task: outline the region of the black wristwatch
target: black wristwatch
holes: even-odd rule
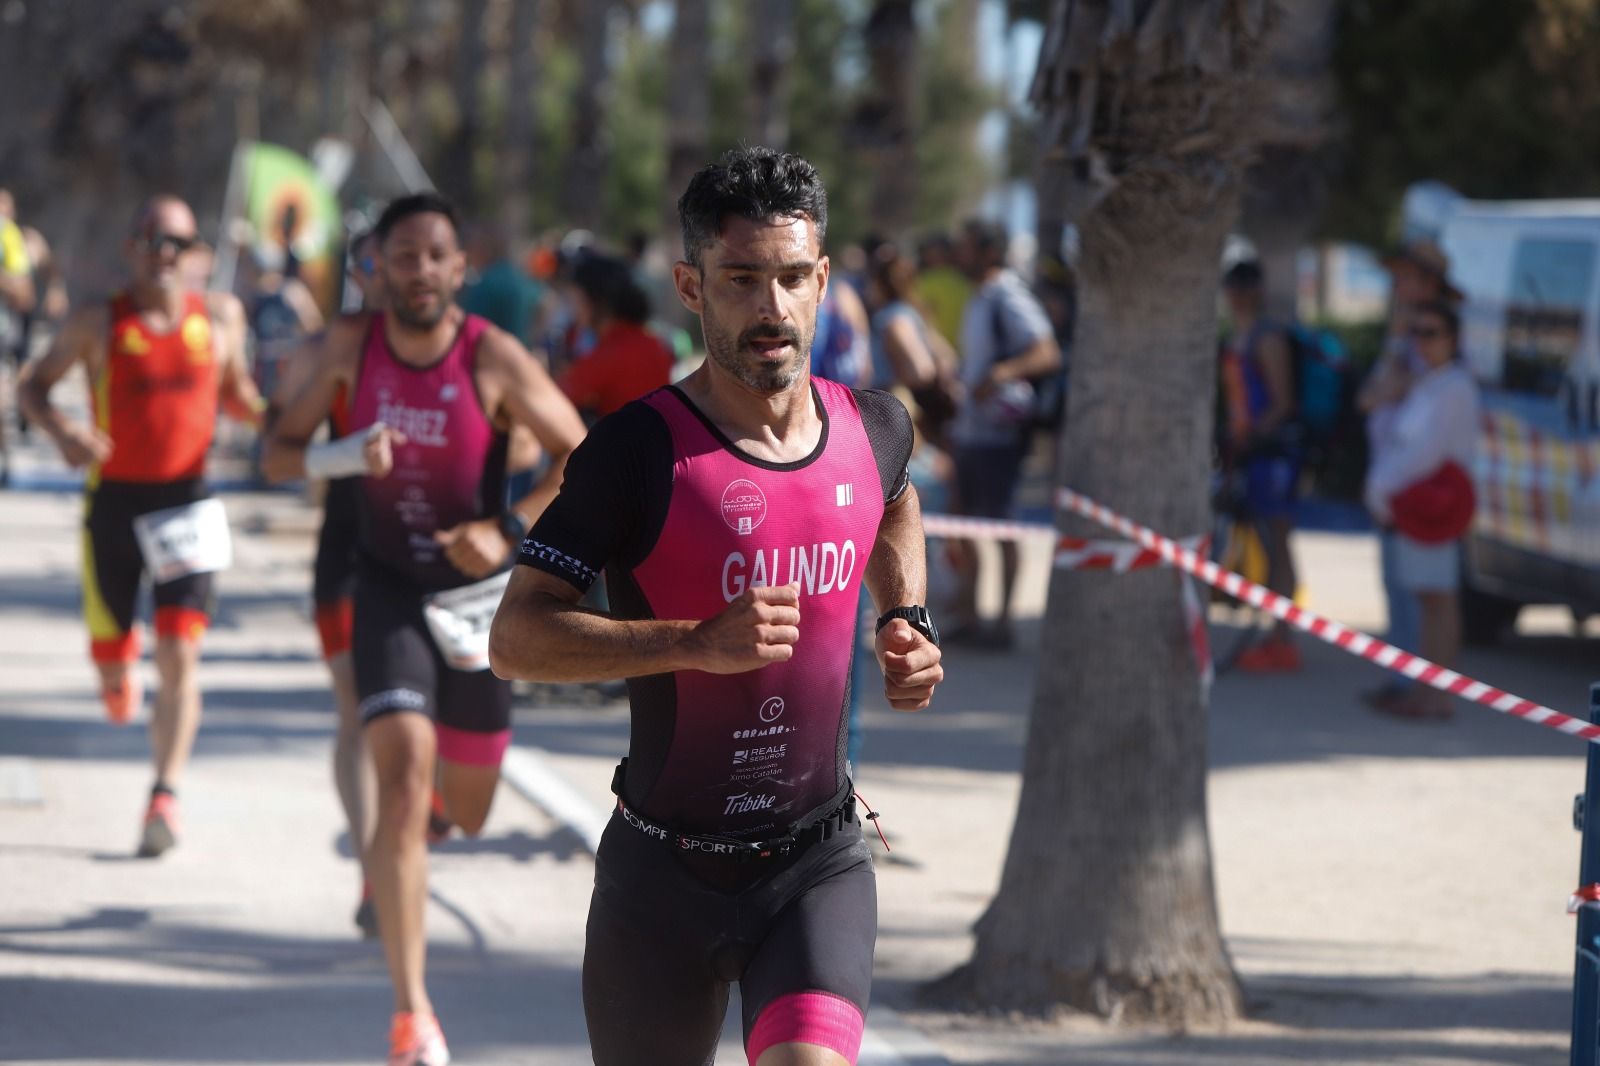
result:
[[[507,509],[500,515],[500,524],[501,532],[505,536],[514,552],[519,549],[529,529],[529,525],[521,514],[515,510]]]
[[[939,633],[926,607],[921,605],[910,605],[891,609],[880,616],[876,624],[875,633],[880,631],[892,620],[898,618],[903,619],[920,632],[934,645],[938,646],[940,642]]]

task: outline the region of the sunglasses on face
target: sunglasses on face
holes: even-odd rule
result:
[[[195,236],[183,236],[166,233],[147,234],[139,239],[139,245],[145,252],[158,253],[169,249],[178,254],[182,254],[190,250],[199,242]]]

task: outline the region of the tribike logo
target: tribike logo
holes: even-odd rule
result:
[[[739,535],[749,535],[760,526],[767,514],[768,505],[765,495],[761,488],[752,481],[741,479],[732,482],[725,489],[720,502],[720,510],[725,523]]]
[[[762,721],[769,723],[774,722],[784,713],[785,705],[782,698],[774,696],[766,700],[762,705],[759,711],[759,716]]]
[[[776,801],[777,796],[765,794],[753,794],[749,792],[744,792],[726,797],[724,815],[753,813],[770,809]]]

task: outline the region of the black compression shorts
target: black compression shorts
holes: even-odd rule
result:
[[[144,514],[181,506],[209,497],[210,491],[201,479],[152,483],[102,481],[87,493],[85,505],[82,584],[84,616],[90,632],[94,659],[102,661],[129,660],[138,656],[133,633],[139,589],[145,575],[145,563],[134,530],[134,520]],[[196,626],[202,629],[214,608],[214,574],[199,572],[152,587],[158,635],[197,638]]]
[[[352,651],[362,722],[398,712],[420,712],[433,719],[438,735],[439,756],[448,761],[477,765],[498,765],[509,741],[512,697],[510,685],[487,669],[468,673],[448,666],[429,633],[422,608],[425,591],[388,571],[364,562],[358,568],[355,582]]]
[[[329,480],[324,501],[324,516],[319,532],[313,567],[313,601],[319,605],[335,603],[352,595],[355,581],[358,536],[358,503],[359,479],[349,478]]]
[[[768,1045],[798,1040],[830,1046],[854,1063],[868,1002],[877,922],[875,872],[858,820],[789,859],[759,860],[729,870],[748,877],[730,888],[716,888],[695,875],[671,845],[638,832],[617,814],[606,828],[597,857],[583,971],[583,995],[593,1058],[597,1066],[709,1066],[713,1061],[733,981],[740,984],[744,1040],[752,1063]]]

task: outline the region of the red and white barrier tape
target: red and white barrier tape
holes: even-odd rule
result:
[[[930,536],[985,540],[1014,540],[1055,538],[1054,566],[1061,569],[1078,570],[1106,570],[1121,574],[1137,570],[1167,565],[1160,553],[1126,540],[1103,540],[1058,536],[1052,526],[1040,523],[1015,522],[939,514],[923,515],[924,532]],[[1203,553],[1208,550],[1202,537],[1194,537],[1181,542],[1186,547],[1193,548]]]
[[[1291,600],[1254,583],[1203,558],[1197,552],[1132,521],[1072,490],[1061,488],[1058,498],[1061,507],[1113,529],[1159,555],[1162,559],[1207,583],[1335,646],[1412,679],[1503,713],[1594,742],[1600,742],[1600,727],[1481,683],[1294,604]]]
[[[1007,540],[1054,537],[1056,541],[1053,565],[1059,569],[1109,571],[1116,574],[1168,565],[1160,553],[1126,540],[1098,540],[1059,536],[1052,525],[1015,522],[926,513],[923,517],[924,532],[929,536],[974,539]],[[1194,659],[1203,684],[1209,686],[1213,679],[1214,672],[1204,611],[1191,583],[1179,576],[1186,627]],[[1195,537],[1183,541],[1184,546],[1203,552],[1208,552],[1209,538]]]
[[[1034,538],[1055,538],[1056,532],[1053,526],[1046,524],[995,520],[931,513],[922,515],[924,531],[927,536],[993,540],[1022,540]]]

